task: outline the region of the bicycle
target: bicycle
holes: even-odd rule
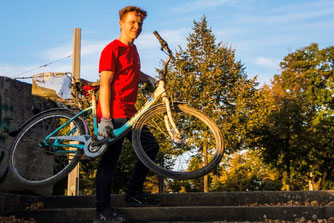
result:
[[[21,183],[30,186],[45,186],[52,185],[68,175],[70,171],[74,168],[82,157],[95,158],[101,156],[107,148],[106,144],[111,144],[132,130],[132,141],[134,150],[139,159],[151,170],[160,176],[182,180],[201,177],[215,169],[222,159],[224,148],[223,137],[218,127],[210,117],[183,102],[173,102],[167,94],[165,87],[165,78],[168,72],[168,65],[173,56],[166,41],[154,30],[154,34],[161,44],[161,50],[168,55],[163,71],[159,73],[159,82],[154,92],[141,109],[126,123],[120,128],[114,130],[114,138],[104,138],[98,135],[98,127],[96,111],[96,96],[99,86],[98,82],[89,82],[81,79],[76,82],[76,89],[82,95],[87,95],[91,105],[77,113],[67,108],[56,108],[47,110],[36,115],[23,124],[10,149],[10,169],[15,179]],[[144,131],[150,131],[159,143],[159,153],[155,159],[151,160],[142,146]],[[78,99],[82,106],[84,99]],[[91,132],[88,122],[93,127]],[[92,122],[87,119],[92,118]],[[162,102],[158,103],[161,98]]]

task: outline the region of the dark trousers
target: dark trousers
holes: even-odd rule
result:
[[[100,162],[98,166],[96,177],[96,205],[97,211],[102,211],[106,207],[110,205],[111,185],[112,185],[113,171],[116,165],[120,155],[122,148],[124,137],[116,142],[108,146],[107,150],[102,156]],[[144,182],[147,176],[149,169],[139,160],[137,160],[135,165],[130,183],[128,189],[128,193],[134,195],[142,192]],[[156,157],[159,150],[159,145],[153,135],[148,131],[143,131],[142,138],[145,138],[142,143],[145,151],[147,151],[147,155],[152,159]],[[125,118],[120,118],[118,119],[113,119],[113,124],[115,129],[121,127],[129,119]],[[126,136],[130,140],[132,140],[131,130]],[[145,146],[144,142],[147,142]]]

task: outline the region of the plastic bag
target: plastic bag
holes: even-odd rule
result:
[[[35,95],[52,99],[58,99],[56,98],[67,99],[71,99],[71,78],[72,77],[68,76],[68,73],[46,72],[47,73],[42,73],[34,75],[32,78],[33,82],[32,83],[32,94]]]

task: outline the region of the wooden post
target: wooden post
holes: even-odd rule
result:
[[[73,51],[72,74],[72,81],[74,81],[80,78],[80,67],[81,49],[81,29],[79,28],[74,28],[73,43]]]
[[[73,52],[72,59],[73,57],[72,66],[72,82],[73,84],[76,80],[80,79],[80,67],[81,47],[81,29],[79,28],[74,28],[73,39]],[[76,167],[70,172],[68,176],[67,195],[70,196],[74,196],[79,195],[79,162]],[[74,97],[76,96],[75,94]]]

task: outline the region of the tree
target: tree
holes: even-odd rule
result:
[[[261,154],[261,150],[255,151],[247,151],[237,152],[231,155],[225,159],[222,165],[222,172],[221,176],[213,178],[212,187],[212,191],[250,191],[277,190],[281,189],[282,185],[280,183],[280,176],[278,172],[271,168],[262,161]]]
[[[166,87],[171,95],[178,91],[178,96],[173,100],[182,100],[187,102],[191,106],[199,109],[215,120],[217,124],[223,133],[225,142],[225,152],[228,153],[242,149],[246,147],[247,137],[246,138],[247,127],[252,108],[256,107],[256,103],[255,96],[257,83],[255,79],[249,80],[244,70],[243,64],[235,59],[235,50],[223,43],[216,43],[216,39],[211,29],[207,24],[206,18],[204,15],[199,22],[194,21],[193,31],[187,38],[187,46],[184,50],[181,46],[176,50],[174,59],[170,64]],[[203,185],[202,178],[191,181],[191,190],[203,190]],[[191,162],[190,168],[194,165],[202,165],[203,160],[195,160],[195,157]],[[208,181],[212,181],[210,175]]]
[[[302,146],[298,140],[303,133],[302,124],[302,118],[300,112],[300,107],[294,100],[286,98],[282,99],[272,91],[271,93],[275,98],[274,102],[276,106],[274,108],[268,115],[264,124],[255,131],[259,137],[259,142],[262,148],[262,157],[266,163],[271,165],[283,173],[283,181],[284,189],[290,190],[291,186],[291,182],[295,177],[296,169],[296,165],[305,154]]]
[[[255,79],[249,80],[244,70],[243,64],[235,59],[235,50],[220,42],[216,44],[216,39],[211,29],[207,25],[206,17],[204,15],[199,23],[194,21],[193,33],[189,34],[187,38],[187,47],[183,50],[180,46],[175,53],[175,61],[173,59],[169,68],[170,72],[167,77],[167,90],[172,93],[179,92],[179,99],[186,101],[191,106],[202,110],[208,115],[214,119],[222,131],[225,138],[227,152],[232,152],[241,149],[245,147],[246,126],[252,109],[256,104],[253,98],[255,94],[257,83]]]
[[[278,169],[284,172],[287,189],[289,189],[290,181],[298,176],[303,183],[309,181],[310,189],[320,189],[324,181],[333,179],[334,157],[333,145],[334,139],[334,115],[333,111],[334,107],[334,86],[333,82],[334,72],[334,47],[330,47],[320,50],[317,44],[313,43],[292,53],[288,54],[280,64],[282,72],[274,77],[270,88],[268,87],[261,89],[270,95],[267,99],[267,103],[262,104],[270,104],[268,114],[263,116],[265,121],[253,129],[254,134],[257,138],[258,146],[265,148],[263,152],[263,156],[266,162],[270,163]],[[305,185],[298,185],[301,190]]]

